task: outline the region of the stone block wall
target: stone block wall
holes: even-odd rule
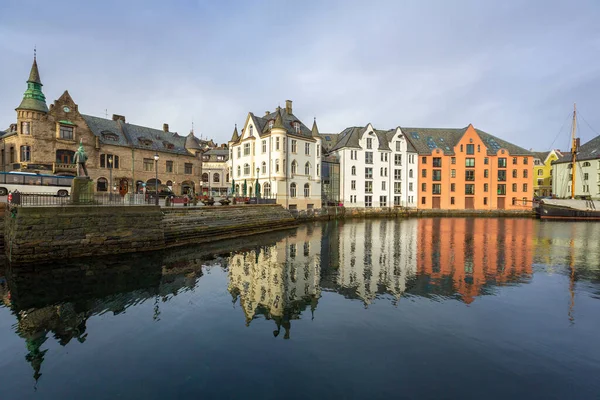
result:
[[[162,223],[163,214],[157,206],[113,206],[109,207],[87,206],[67,206],[65,207],[19,207],[7,213],[5,231],[5,252],[10,264],[21,264],[77,257],[106,255],[160,249],[164,247],[164,237]]]
[[[279,204],[267,205],[206,206],[193,208],[181,208],[163,209],[164,215],[163,223],[166,248],[187,244],[213,241],[219,239],[239,237],[261,232],[287,228],[295,226],[297,222],[291,214]]]

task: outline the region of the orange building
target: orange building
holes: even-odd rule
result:
[[[529,219],[500,219],[434,218],[432,219],[419,219],[417,230],[417,274],[430,278],[430,285],[447,286],[451,283],[453,292],[459,294],[465,303],[470,304],[476,297],[486,293],[486,287],[497,286],[527,281],[532,277],[533,248],[532,243],[535,220]],[[436,292],[435,288],[430,288],[430,292]]]
[[[419,165],[417,186],[418,192],[417,207],[423,209],[470,209],[483,210],[506,209],[520,210],[531,209],[533,193],[532,181],[533,165],[533,156],[531,152],[470,126],[460,129],[401,128],[418,152]]]

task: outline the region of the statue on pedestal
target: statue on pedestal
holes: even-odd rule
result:
[[[89,177],[87,169],[85,164],[88,158],[83,147],[82,139],[81,138],[78,150],[74,153],[73,163],[77,164],[77,177]]]

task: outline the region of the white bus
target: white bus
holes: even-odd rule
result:
[[[61,197],[65,197],[69,195],[71,190],[71,185],[74,177],[70,176],[60,176],[21,172],[0,172],[0,196],[4,196],[11,192],[17,190],[22,193],[31,193],[53,195]]]

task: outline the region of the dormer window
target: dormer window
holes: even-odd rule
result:
[[[253,127],[251,124],[249,127],[249,136],[251,136],[252,138],[253,134]]]
[[[146,146],[151,146],[153,142],[152,141],[152,140],[144,138],[139,138],[138,140],[141,145]]]
[[[293,125],[296,133],[300,133],[300,123],[295,121]]]
[[[119,138],[118,135],[112,132],[108,131],[105,131],[101,132],[102,137],[104,140],[113,141],[118,141]]]
[[[164,148],[169,149],[174,149],[174,145],[171,143],[167,141],[163,141],[162,143],[164,147]]]
[[[210,156],[206,155],[203,156],[203,161],[208,161],[210,160]]]
[[[268,123],[269,130],[270,129],[274,128],[273,127],[274,121],[272,120],[271,119]]]

